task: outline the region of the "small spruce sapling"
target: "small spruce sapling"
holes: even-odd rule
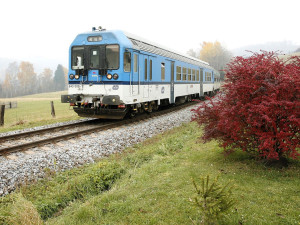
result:
[[[230,210],[235,203],[232,196],[232,187],[229,183],[224,186],[218,183],[218,176],[214,181],[210,183],[209,174],[205,177],[201,177],[199,186],[197,185],[194,179],[192,181],[196,191],[197,196],[195,198],[195,204],[200,210],[202,214],[202,224],[213,224]]]

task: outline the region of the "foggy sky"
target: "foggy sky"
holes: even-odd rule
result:
[[[81,32],[90,31],[93,26],[101,26],[107,29],[121,29],[169,47],[180,52],[185,52],[191,48],[196,48],[204,41],[219,41],[229,49],[238,48],[242,46],[258,43],[281,41],[288,41],[300,45],[299,13],[300,1],[294,0],[277,1],[261,0],[204,0],[187,0],[183,1],[157,0],[148,1],[130,0],[89,0],[81,1],[77,0],[69,1],[47,0],[10,0],[1,2],[0,22],[1,26],[0,47],[0,57],[28,60],[32,58],[39,58],[60,60],[67,66],[69,46],[77,34]]]

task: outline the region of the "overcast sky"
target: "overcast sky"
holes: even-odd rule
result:
[[[204,0],[146,0],[73,0],[69,1],[59,0],[2,0],[0,6],[0,22],[1,26],[0,45],[0,57],[12,58],[27,60],[38,57],[59,60],[67,67],[68,49],[70,44],[78,33],[91,30],[93,26],[101,26],[107,29],[121,29],[185,53],[189,48],[198,48],[203,41],[219,41],[229,49],[233,49],[246,45],[280,41],[290,41],[295,44],[300,44],[300,0],[294,0]]]

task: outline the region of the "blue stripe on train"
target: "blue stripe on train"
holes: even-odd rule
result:
[[[82,83],[81,81],[69,81],[69,84],[83,84],[90,85],[88,84],[99,85],[103,84],[116,85],[139,85],[137,84],[144,85],[161,85],[170,84],[170,82],[135,82],[123,81],[90,81],[86,81]],[[174,84],[201,84],[198,82],[174,82]],[[213,82],[205,82],[202,84],[213,84]]]

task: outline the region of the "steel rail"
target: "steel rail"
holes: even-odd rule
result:
[[[95,127],[88,129],[70,133],[58,136],[52,137],[46,139],[42,139],[40,140],[27,143],[24,143],[20,145],[11,146],[9,147],[0,149],[0,155],[7,155],[7,154],[16,152],[30,148],[36,147],[42,145],[49,144],[51,143],[69,139],[75,137],[79,135],[91,133],[99,130],[100,129],[106,130],[110,128],[115,127],[118,122],[114,123],[112,123],[100,126]]]
[[[95,127],[83,130],[70,133],[58,136],[40,140],[31,142],[29,143],[24,143],[20,145],[11,146],[9,147],[0,149],[0,155],[4,156],[8,154],[20,151],[24,151],[29,148],[37,147],[41,145],[49,144],[54,142],[65,141],[81,135],[85,135],[101,130],[106,130],[110,129],[130,123],[137,122],[150,118],[155,117],[162,115],[164,115],[174,111],[178,111],[184,108],[194,104],[197,104],[197,102],[191,102],[175,107],[170,107],[170,108],[148,114],[142,114],[136,117],[130,119],[118,121],[110,123],[103,125],[103,124]]]
[[[16,138],[20,139],[20,138],[29,136],[35,134],[40,134],[55,130],[60,129],[62,129],[72,127],[77,127],[75,126],[91,123],[92,120],[87,120],[89,121],[83,121],[70,124],[62,125],[53,127],[45,128],[37,130],[24,132],[20,133],[13,134],[11,135],[1,136],[0,139],[0,143],[5,141],[7,140],[16,139]]]

